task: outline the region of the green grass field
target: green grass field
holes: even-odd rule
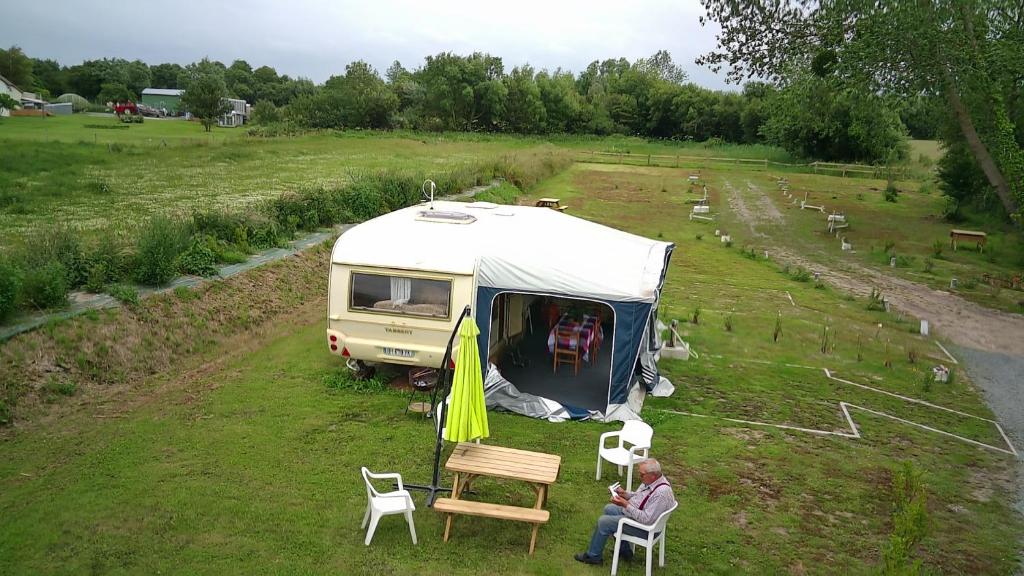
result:
[[[366,503],[358,467],[401,472],[407,482],[423,482],[429,477],[433,424],[403,413],[406,397],[396,392],[360,393],[344,385],[344,368],[322,347],[325,277],[314,282],[281,279],[258,290],[271,301],[275,290],[304,293],[291,311],[263,325],[239,322],[233,335],[204,353],[205,362],[173,360],[169,372],[109,389],[97,384],[37,415],[34,423],[5,433],[0,440],[5,459],[0,460],[0,556],[10,573],[92,573],[597,574],[609,569],[581,566],[571,558],[586,542],[613,475],[594,481],[597,436],[616,427],[592,423],[552,423],[491,412],[489,443],[561,454],[564,467],[548,498],[553,520],[541,530],[535,557],[527,556],[528,525],[459,517],[451,543],[442,543],[443,519],[416,497],[419,546],[413,547],[401,518],[384,518],[371,546],[364,548],[359,524]],[[986,418],[992,415],[962,372],[949,384],[923,385],[922,372],[941,360],[935,343],[912,333],[912,322],[867,309],[864,301],[788,277],[773,262],[741,255],[741,243],[726,248],[704,224],[688,221],[686,170],[579,164],[531,190],[529,198],[559,196],[572,214],[676,244],[662,301],[662,319],[683,319],[680,329],[701,359],[660,364],[678,390],[669,398],[649,398],[642,415],[656,429],[652,451],[676,485],[680,508],[669,524],[665,574],[875,574],[892,529],[893,472],[906,460],[922,471],[927,491],[928,533],[912,555],[937,573],[1008,574],[1014,571],[1023,523],[1012,509],[1014,457],[866,412],[852,414],[864,437],[852,439],[727,422],[724,417],[836,432],[846,429],[840,400],[943,430],[978,442],[999,445],[999,433],[985,421],[894,398],[879,389]],[[8,345],[30,358],[80,337],[88,341],[107,324],[124,331],[123,346],[139,345],[136,330],[158,330],[147,336],[157,343],[173,323],[233,325],[254,288],[243,278],[213,284],[206,295],[168,295],[108,318],[72,320]],[[479,480],[478,498],[526,506],[533,496],[524,486]],[[212,297],[222,301],[213,316],[203,315],[202,303]],[[871,386],[874,391],[829,380],[823,368],[850,382]],[[827,324],[835,344],[821,353],[821,334]],[[620,574],[642,574],[642,563],[620,565]],[[773,343],[774,320],[781,315],[782,335]],[[699,306],[699,324],[686,322]],[[116,363],[117,346],[106,356]]]
[[[316,185],[329,185],[346,182],[354,171],[387,169],[428,174],[504,156],[550,154],[551,145],[535,139],[370,134],[358,132],[315,134],[294,138],[257,139],[245,137],[242,129],[218,129],[207,137],[198,124],[181,121],[148,121],[125,130],[89,130],[88,125],[97,121],[120,127],[115,119],[73,116],[45,118],[11,118],[0,124],[0,144],[6,152],[0,159],[0,227],[8,232],[0,242],[1,247],[56,223],[88,230],[132,228],[150,215],[216,208],[243,209],[286,192]],[[98,133],[99,144],[92,143],[92,136]]]

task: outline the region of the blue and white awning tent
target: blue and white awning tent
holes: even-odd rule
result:
[[[475,308],[478,318],[489,318],[498,294],[507,292],[586,300],[606,305],[614,314],[611,337],[612,351],[606,410],[593,416],[605,420],[623,420],[638,419],[644,396],[640,386],[648,392],[659,386],[672,388],[668,382],[663,383],[655,362],[660,343],[657,326],[657,309],[674,244],[645,238],[549,209],[526,208],[532,221],[529,227],[507,235],[499,248],[482,252],[477,263]],[[483,321],[479,338],[482,364],[486,375],[490,325]],[[578,250],[551,249],[556,239],[568,239]]]

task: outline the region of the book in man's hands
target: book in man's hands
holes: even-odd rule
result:
[[[615,482],[615,483],[609,486],[608,487],[609,490],[612,496],[616,496],[617,495],[616,490],[617,489],[621,487],[619,482]]]

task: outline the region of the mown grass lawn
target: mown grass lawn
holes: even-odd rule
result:
[[[548,498],[552,521],[541,529],[535,557],[528,557],[529,525],[474,518],[457,518],[452,542],[442,544],[443,520],[416,496],[419,546],[412,546],[401,517],[384,518],[371,547],[364,547],[359,526],[366,501],[358,467],[401,472],[408,483],[429,480],[433,423],[402,414],[406,398],[395,391],[369,394],[329,387],[326,381],[345,370],[323,347],[323,301],[311,301],[264,336],[226,346],[222,361],[185,373],[168,374],[119,397],[84,398],[58,420],[12,432],[0,439],[0,558],[0,572],[43,574],[83,573],[602,574],[608,569],[578,565],[571,557],[585,545],[613,474],[598,482],[593,477],[598,435],[617,426],[592,423],[551,423],[491,412],[492,444],[561,454],[564,467]],[[928,494],[928,534],[914,555],[939,573],[1012,573],[1023,524],[1011,507],[1013,457],[866,413],[854,413],[864,438],[852,439],[730,423],[717,416],[836,431],[846,426],[837,402],[846,401],[942,429],[984,443],[997,443],[998,435],[990,425],[826,379],[822,367],[846,379],[985,417],[992,416],[961,372],[950,385],[923,386],[921,372],[937,362],[935,344],[910,333],[910,322],[866,309],[863,302],[783,276],[771,262],[747,258],[713,238],[706,224],[688,222],[684,171],[579,165],[531,190],[531,197],[559,196],[573,214],[677,244],[663,298],[662,318],[688,319],[699,305],[700,321],[679,326],[701,359],[661,363],[678,390],[671,398],[648,399],[642,416],[655,427],[653,451],[676,486],[681,506],[669,524],[666,574],[874,574],[892,527],[892,472],[906,460],[923,472]],[[512,483],[479,481],[473,485],[481,499],[528,506],[533,493]],[[836,335],[834,350],[821,354],[819,336],[827,322]],[[773,343],[773,326],[781,310],[783,334]],[[641,563],[620,566],[621,574],[641,574]],[[921,353],[917,365],[907,360],[910,348]]]

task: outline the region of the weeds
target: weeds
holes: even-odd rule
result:
[[[916,364],[919,357],[918,351],[915,346],[911,345],[907,350],[908,358],[908,362],[911,364]]]
[[[697,233],[695,236],[696,240],[700,241],[703,237],[703,234],[701,233]]]
[[[820,342],[820,352],[823,354],[830,354],[835,349],[835,333],[833,328],[831,327],[830,320],[827,320],[823,326]]]
[[[934,267],[934,260],[930,259],[926,259],[924,263],[924,267],[923,269],[924,273],[928,273],[929,274],[933,273]]]
[[[885,302],[883,297],[881,291],[876,288],[872,288],[866,308],[867,310],[878,311],[886,311]]]
[[[16,308],[18,296],[21,286],[22,278],[20,270],[5,260],[0,260],[0,321],[1,321],[11,316]]]
[[[946,244],[941,240],[935,240],[932,246],[932,250],[934,258],[938,259],[942,257],[943,251]]]
[[[699,325],[700,321],[701,309],[699,303],[694,309],[691,318],[691,323],[695,325]]]
[[[187,229],[181,221],[159,216],[150,220],[140,235],[137,246],[135,273],[135,279],[144,285],[157,286],[165,285],[177,275],[178,257],[188,248],[189,238]]]
[[[39,267],[31,268],[24,273],[24,279],[22,285],[22,296],[25,303],[34,308],[43,309],[59,307],[66,305],[69,291],[67,268],[58,261],[52,261]]]
[[[734,312],[731,311],[724,319],[724,327],[727,332],[732,332],[734,327]]]
[[[107,291],[108,294],[126,306],[134,308],[140,305],[140,297],[137,290],[130,286],[119,284],[114,284]]]
[[[773,343],[777,343],[779,339],[783,335],[782,322],[781,311],[778,311],[772,335],[773,339]]]
[[[387,383],[379,376],[363,379],[358,379],[349,370],[337,370],[324,375],[323,380],[326,387],[333,390],[342,391],[349,391],[363,394],[384,392],[387,388]]]

